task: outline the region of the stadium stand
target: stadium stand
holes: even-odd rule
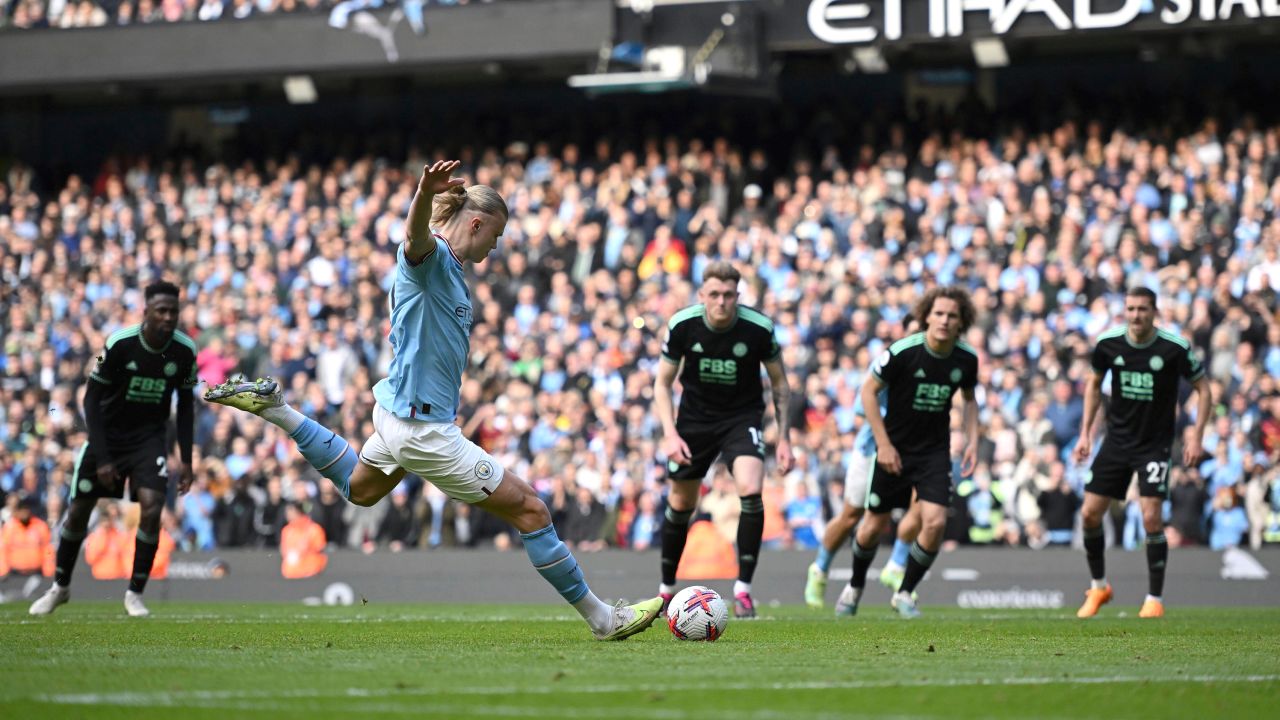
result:
[[[976,477],[960,484],[947,536],[955,542],[1042,546],[1068,541],[1084,470],[1067,459],[1078,427],[1089,340],[1114,322],[1127,285],[1150,286],[1161,298],[1161,323],[1192,341],[1210,369],[1216,405],[1201,466],[1175,470],[1169,513],[1181,544],[1280,540],[1280,316],[1280,128],[1246,116],[1199,118],[1184,133],[1064,119],[1042,131],[960,132],[942,118],[913,127],[890,123],[864,145],[775,154],[713,134],[685,139],[653,134],[630,144],[603,138],[592,147],[519,141],[459,148],[466,175],[501,189],[512,207],[505,257],[476,268],[476,322],[460,420],[469,435],[531,480],[580,546],[648,547],[661,506],[661,467],[649,403],[660,334],[668,315],[691,301],[701,268],[717,256],[738,260],[746,275],[742,300],[774,316],[796,393],[792,410],[801,462],[768,495],[776,515],[797,495],[837,499],[855,422],[851,404],[870,357],[899,335],[913,299],[933,283],[958,283],[971,288],[984,314],[968,339],[983,355],[981,465]],[[423,154],[414,149],[398,157],[343,153],[313,164],[294,155],[207,164],[182,155],[110,158],[93,176],[42,177],[18,162],[0,179],[4,351],[0,363],[0,487],[12,500],[63,498],[83,431],[77,404],[88,365],[112,330],[137,319],[142,284],[161,275],[177,280],[186,294],[181,326],[198,339],[201,378],[213,384],[234,373],[282,377],[295,406],[359,441],[370,433],[371,386],[387,366],[385,281]],[[334,545],[357,547],[510,544],[498,526],[411,476],[400,491],[410,512],[337,506],[276,428],[211,406],[197,417],[199,479],[189,495],[175,499],[174,535],[183,549],[276,544],[288,500],[302,502]],[[1115,516],[1115,540],[1133,536],[1134,512]],[[791,546],[787,529],[771,545]]]

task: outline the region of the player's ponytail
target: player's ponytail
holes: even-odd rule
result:
[[[508,209],[501,195],[491,187],[484,185],[475,185],[468,187],[456,186],[433,196],[431,224],[438,227],[447,223],[463,209],[468,208],[480,213],[499,217],[505,222],[508,217]]]

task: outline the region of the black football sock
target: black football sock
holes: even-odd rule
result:
[[[1092,579],[1098,581],[1105,579],[1105,538],[1103,526],[1099,525],[1092,528],[1085,527],[1083,531],[1086,556]]]
[[[153,566],[158,547],[158,536],[150,535],[139,530],[136,537],[133,568],[128,589],[134,593],[143,593]]]
[[[1158,533],[1146,535],[1146,552],[1149,575],[1149,594],[1153,597],[1158,598],[1162,596],[1168,553],[1168,546],[1165,534],[1163,530]]]
[[[64,527],[60,534],[60,539],[55,556],[56,561],[54,581],[60,587],[69,587],[74,570],[85,535],[84,531],[76,532]]]
[[[878,549],[878,545],[874,544],[868,548],[861,545],[855,537],[853,544],[853,570],[849,585],[856,589],[861,590],[865,585],[867,573]]]
[[[676,573],[686,542],[690,520],[693,514],[693,509],[682,511],[677,511],[668,506],[665,512],[664,519],[661,530],[661,568],[662,584],[669,586],[675,583]]]
[[[764,523],[763,503],[761,494],[740,496],[741,510],[737,533],[737,544],[739,567],[738,580],[744,583],[751,583],[755,571],[762,542]]]
[[[916,541],[911,545],[908,562],[905,569],[903,580],[899,588],[899,592],[912,593],[938,555],[937,551],[927,551]]]

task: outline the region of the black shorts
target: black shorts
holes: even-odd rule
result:
[[[902,472],[898,475],[892,475],[877,462],[874,466],[865,505],[866,510],[875,513],[887,513],[896,508],[909,508],[911,501],[913,488],[919,500],[930,502],[949,507],[953,490],[951,459],[946,451],[912,456],[902,454]]]
[[[1105,440],[1092,464],[1085,486],[1087,492],[1123,500],[1136,473],[1138,477],[1139,494],[1143,497],[1167,498],[1169,468],[1171,460],[1171,451],[1168,447],[1138,451],[1120,447]]]
[[[691,456],[691,464],[679,465],[671,461],[668,462],[668,477],[673,480],[702,480],[718,457],[731,469],[734,460],[742,455],[764,460],[765,450],[761,429],[763,415],[754,413],[749,415],[740,415],[709,422],[677,422],[676,429],[689,448]]]
[[[113,487],[108,487],[99,482],[97,475],[97,457],[88,443],[82,446],[77,462],[70,494],[71,500],[79,497],[100,498],[123,498],[126,478],[131,491],[131,499],[138,501],[137,492],[138,488],[149,488],[163,493],[167,492],[169,477],[167,464],[166,439],[161,433],[140,445],[110,452],[119,478]]]

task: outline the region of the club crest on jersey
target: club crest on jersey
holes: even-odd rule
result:
[[[172,377],[176,375],[177,371],[177,364],[174,362],[169,362],[164,366],[163,371],[166,377]]]
[[[486,481],[493,477],[494,470],[493,465],[489,462],[485,460],[481,460],[475,465],[474,472],[477,478],[482,481]]]
[[[950,373],[950,381],[953,383],[959,383],[962,377],[962,371],[958,368],[953,368]]]
[[[1149,360],[1150,369],[1154,371],[1158,371],[1162,369],[1164,365],[1164,362],[1161,356],[1156,355],[1156,356],[1151,357],[1150,362]]]
[[[93,485],[92,481],[86,478],[81,478],[78,483],[78,487],[80,492],[89,492],[93,489]]]
[[[733,354],[737,357],[745,357],[748,351],[748,347],[745,343],[739,342],[734,345],[732,349]]]

